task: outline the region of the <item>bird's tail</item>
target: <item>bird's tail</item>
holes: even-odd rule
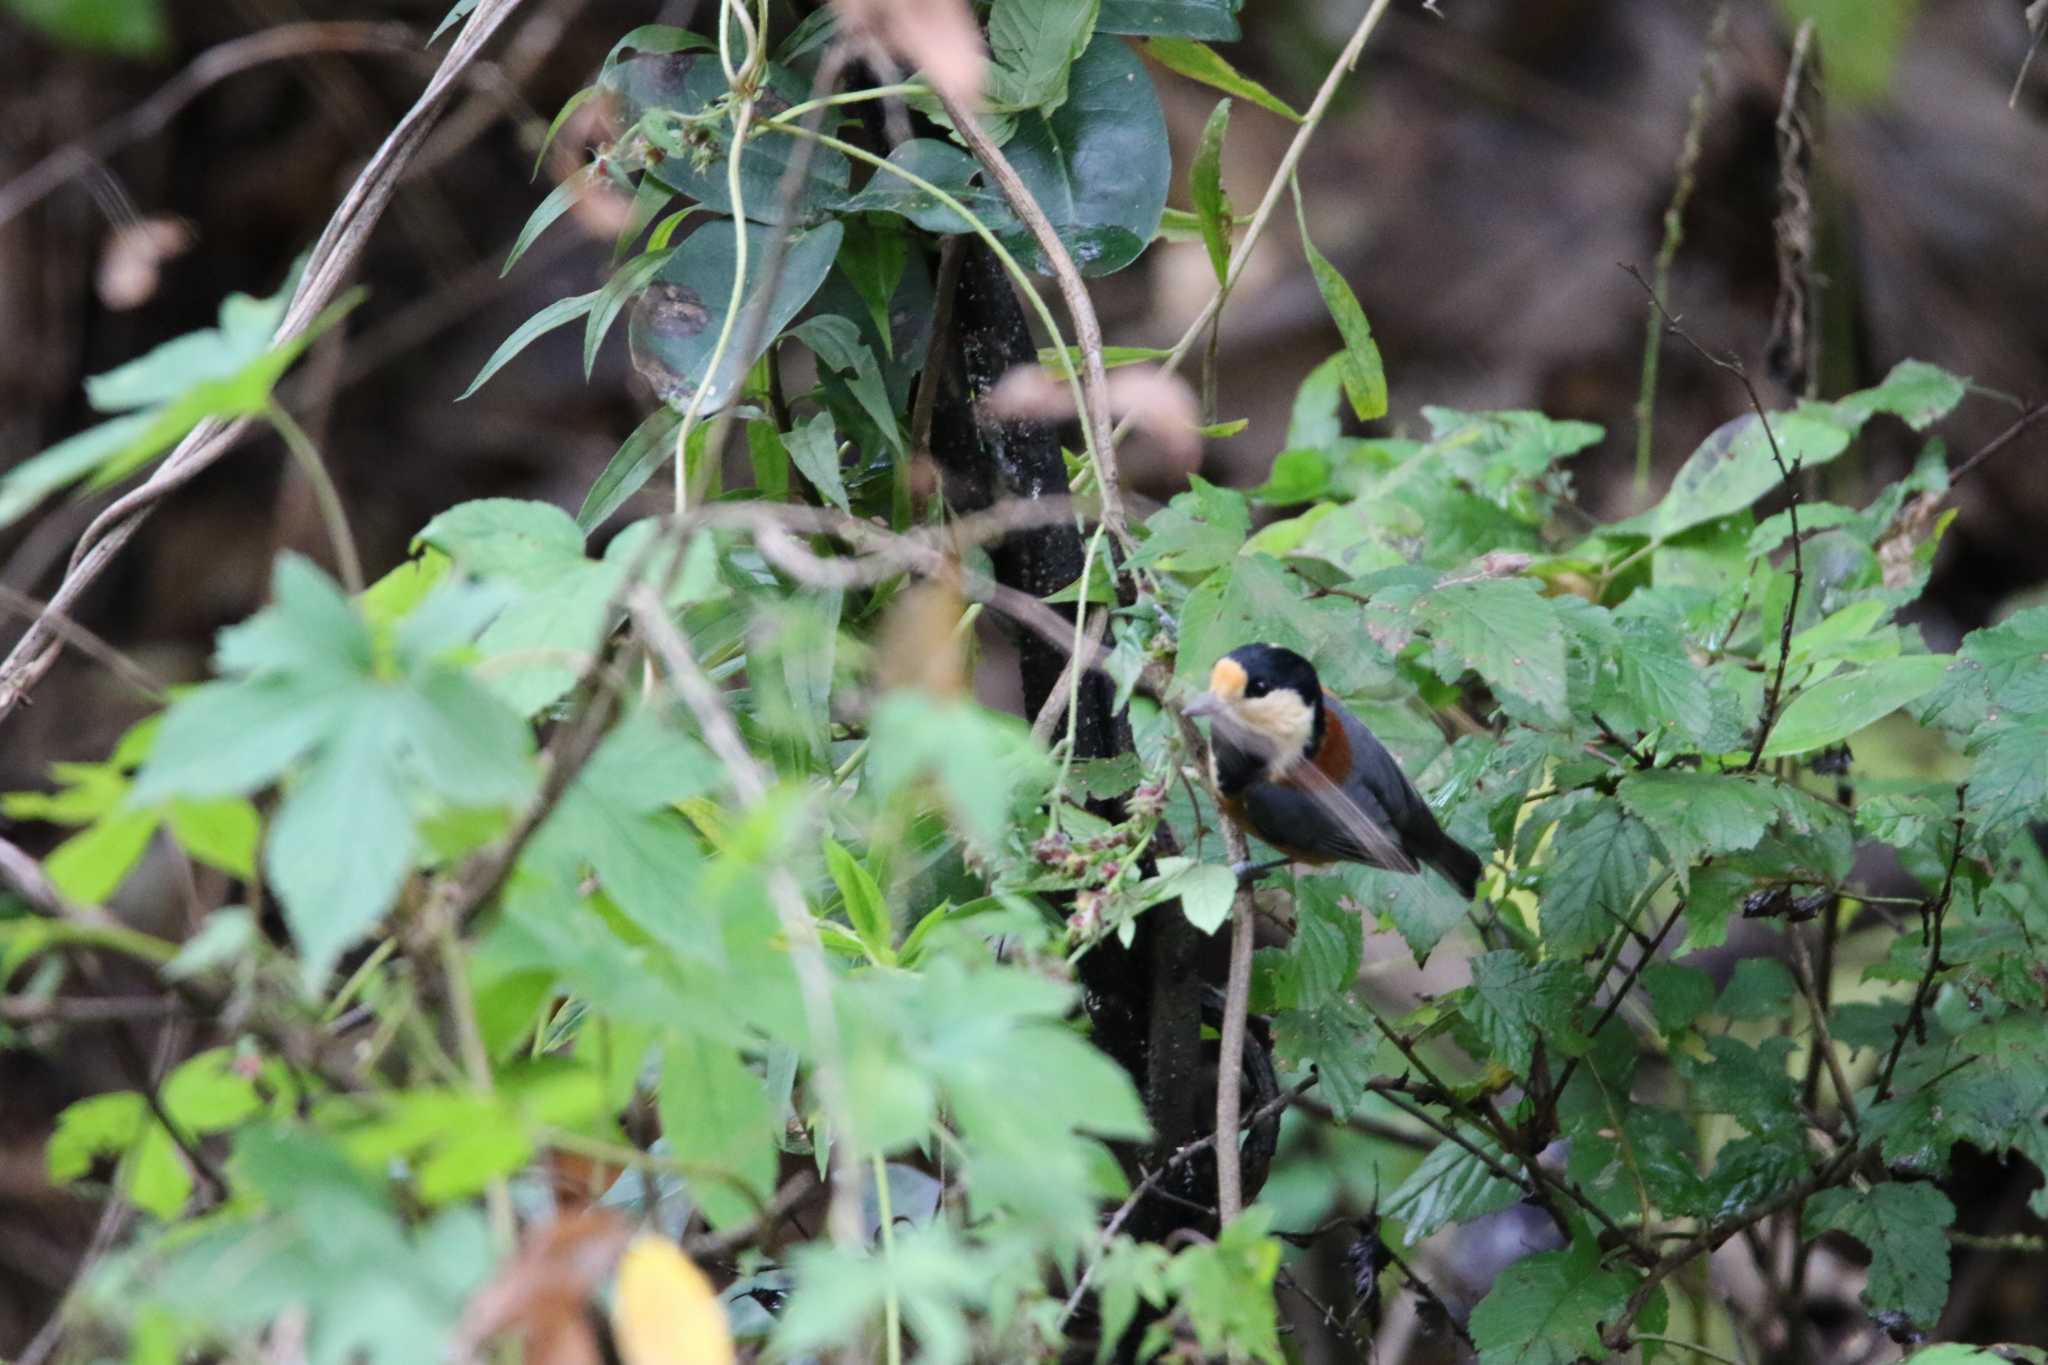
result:
[[[1439,831],[1436,845],[1424,852],[1423,859],[1438,870],[1457,887],[1462,895],[1469,901],[1476,893],[1477,882],[1485,864],[1480,858],[1446,833]]]

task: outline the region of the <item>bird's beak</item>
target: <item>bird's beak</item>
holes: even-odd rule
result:
[[[1183,708],[1183,713],[1190,719],[1215,715],[1223,709],[1223,702],[1212,692],[1204,692],[1191,699]]]

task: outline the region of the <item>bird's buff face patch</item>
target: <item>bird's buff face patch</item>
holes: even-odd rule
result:
[[[1271,767],[1276,776],[1298,761],[1314,734],[1315,713],[1305,698],[1288,686],[1254,697],[1245,696],[1250,678],[1241,664],[1227,656],[1216,663],[1210,677],[1210,694],[1218,704],[1217,720],[1228,726],[1234,739],[1246,747],[1271,753]]]

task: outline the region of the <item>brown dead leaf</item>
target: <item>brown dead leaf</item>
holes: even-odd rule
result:
[[[845,30],[853,37],[879,43],[919,70],[935,90],[969,108],[977,108],[988,60],[981,33],[965,0],[834,0]]]
[[[134,308],[152,298],[158,287],[163,265],[187,251],[194,242],[193,231],[183,220],[171,217],[153,217],[117,226],[103,245],[95,285],[100,300],[109,310],[122,311]]]
[[[531,1233],[517,1254],[471,1298],[455,1335],[455,1349],[461,1357],[471,1355],[485,1341],[510,1331],[525,1338],[527,1365],[597,1365],[603,1356],[584,1310],[589,1299],[610,1272],[631,1236],[631,1227],[621,1215],[609,1210],[587,1210],[557,1219]]]
[[[1939,529],[1946,493],[1924,492],[1907,501],[1880,539],[1877,546],[1884,585],[1889,588],[1901,587],[1910,583],[1917,573],[1916,558],[1920,546]]]
[[[706,1275],[671,1241],[653,1234],[640,1234],[626,1250],[619,1268],[612,1317],[613,1337],[625,1365],[734,1365],[735,1349],[724,1308]]]

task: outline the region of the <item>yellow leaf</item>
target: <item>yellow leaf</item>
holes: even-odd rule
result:
[[[649,1233],[637,1236],[625,1251],[618,1270],[612,1321],[614,1337],[625,1365],[732,1365],[736,1355],[725,1312],[709,1280],[671,1241]]]

